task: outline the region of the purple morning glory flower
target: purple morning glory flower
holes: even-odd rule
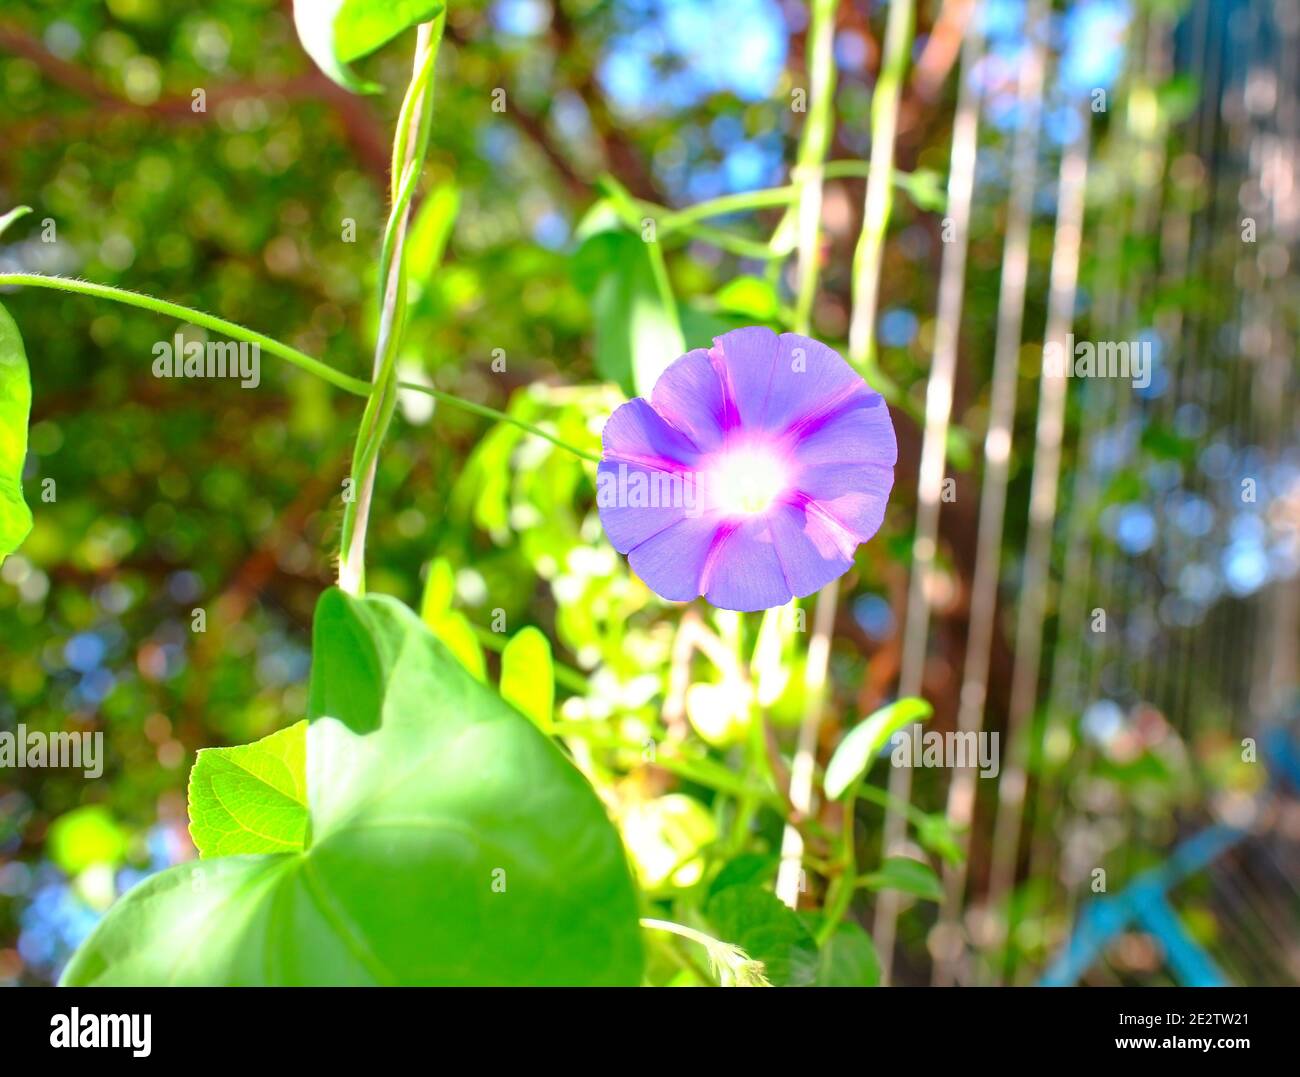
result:
[[[664,370],[648,401],[639,397],[617,408],[603,429],[603,458],[597,474],[597,503],[603,527],[617,551],[626,554],[634,572],[666,600],[688,601],[702,594],[715,606],[746,612],[773,607],[814,592],[850,568],[856,548],[880,528],[892,483],[898,447],[887,405],[832,348],[800,335],[751,326],[716,337],[713,348],[690,351]]]

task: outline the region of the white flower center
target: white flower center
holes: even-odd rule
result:
[[[757,515],[767,510],[786,487],[786,469],[784,463],[772,452],[759,448],[742,448],[725,452],[711,470],[709,476],[709,493],[717,506],[725,515],[736,516]]]

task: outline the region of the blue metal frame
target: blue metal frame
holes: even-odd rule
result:
[[[1214,825],[1180,844],[1164,864],[1139,876],[1117,896],[1095,898],[1085,906],[1069,942],[1040,979],[1040,986],[1070,986],[1078,982],[1115,937],[1136,924],[1161,941],[1170,971],[1182,986],[1231,986],[1207,952],[1189,936],[1167,898],[1168,889],[1202,869],[1247,836],[1244,830]],[[1300,753],[1288,727],[1279,724],[1262,731],[1263,756],[1275,784],[1300,791]]]

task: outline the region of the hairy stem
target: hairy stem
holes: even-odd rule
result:
[[[842,842],[840,872],[831,883],[824,909],[824,914],[815,936],[818,945],[822,946],[833,935],[849,909],[854,891],[857,872],[855,831],[857,797],[864,780],[860,777],[854,781],[845,795],[843,803]]]
[[[497,409],[461,398],[449,393],[418,383],[402,381],[398,383],[399,389],[424,393],[439,401],[465,411],[512,425],[553,444],[586,461],[597,464],[601,462],[601,456],[577,447],[565,441],[536,425],[517,418]]]
[[[823,716],[830,648],[838,599],[839,579],[826,585],[818,595],[814,616],[814,627],[805,665],[805,709],[790,774],[789,799],[793,812],[802,818],[812,815],[814,777],[817,745]],[[778,897],[791,908],[797,907],[805,848],[803,836],[793,822],[787,822],[783,835],[776,891]]]
[[[270,354],[276,355],[342,389],[358,396],[370,396],[370,385],[363,380],[351,377],[288,345],[239,324],[181,305],[120,288],[62,277],[33,274],[0,274],[0,286],[17,285],[45,288],[110,300],[176,318],[220,333],[231,338],[255,344]]]
[[[321,361],[284,343],[241,325],[185,306],[124,289],[62,277],[33,274],[0,274],[0,286],[31,286],[101,298],[176,318],[191,324],[210,329],[230,338],[256,344],[269,354],[273,354],[353,395],[365,398],[370,396],[371,385],[366,381],[346,375]],[[586,461],[600,463],[599,456],[570,444],[543,429],[495,408],[463,399],[451,393],[416,383],[400,382],[399,389],[424,393],[452,406],[488,418],[513,425],[531,434],[542,438]]]
[[[674,210],[646,200],[638,200],[636,204],[649,216],[655,217],[661,236],[686,229],[700,221],[720,216],[788,205],[799,200],[800,188],[797,183],[728,194]],[[893,185],[914,198],[922,197],[938,179],[937,173],[926,170],[907,172],[893,170]],[[871,174],[870,162],[862,160],[843,159],[823,163],[822,168],[823,179],[866,178]]]
[[[874,328],[884,241],[892,206],[892,187],[889,181],[892,172],[899,103],[913,36],[914,0],[891,0],[887,19],[882,64],[872,99],[870,171],[864,208],[863,228],[853,261],[853,306],[849,337],[849,358],[874,386],[880,378],[875,366]]]
[[[808,65],[811,76],[809,111],[802,134],[795,171],[798,196],[795,210],[797,237],[798,287],[795,304],[795,332],[802,334],[810,333],[812,308],[818,286],[821,254],[820,247],[824,162],[832,137],[835,70],[833,51],[834,18],[838,0],[815,0],[812,6],[811,23],[807,41]]]
[[[395,409],[398,392],[395,365],[404,321],[406,288],[404,246],[411,201],[427,148],[432,101],[432,73],[442,35],[445,13],[440,13],[433,21],[419,26],[413,74],[398,120],[394,146],[394,201],[386,229],[380,268],[382,287],[379,328],[377,335],[372,388],[354,450],[351,497],[345,503],[340,549],[339,586],[346,592],[359,595],[364,592],[364,553],[369,514],[374,494],[380,448]]]

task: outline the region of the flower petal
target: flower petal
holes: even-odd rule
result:
[[[721,382],[727,406],[725,428],[740,424],[753,429],[760,429],[780,357],[779,337],[771,330],[763,327],[747,327],[728,332],[716,338],[709,356]]]
[[[869,391],[866,395],[855,395],[834,410],[815,417],[810,421],[799,424],[793,455],[805,469],[840,464],[871,464],[892,469],[897,460],[897,441],[887,405],[879,394]]]
[[[777,552],[788,587],[795,597],[803,597],[813,593],[841,575],[852,566],[858,538],[814,503],[801,499],[796,503],[785,503],[775,507],[769,515],[769,521]]]
[[[651,399],[654,409],[672,425],[687,435],[701,451],[710,451],[720,446],[727,431],[735,421],[734,414],[729,415],[727,402],[718,372],[710,360],[708,350],[696,349],[675,360],[662,374],[653,388]]]
[[[761,422],[766,429],[777,431],[816,424],[819,418],[832,415],[860,401],[877,395],[847,362],[833,349],[815,340],[793,333],[785,333],[779,337],[779,357],[775,367],[772,387]]]
[[[702,593],[715,606],[744,611],[771,608],[814,592],[851,568],[857,545],[880,528],[892,485],[898,445],[887,405],[832,348],[802,336],[752,326],[720,335],[710,350],[697,349],[677,359],[658,380],[650,403],[637,399],[619,408],[606,425],[597,501],[605,531],[646,585],[668,600],[687,601]],[[754,484],[759,491],[770,472],[775,500],[762,509],[758,495],[741,497]],[[700,485],[705,479],[727,485],[716,505]]]
[[[661,531],[628,552],[628,563],[638,577],[660,596],[671,601],[690,601],[701,593],[701,579],[721,523],[714,515],[685,518]]]
[[[838,412],[806,425],[793,453],[799,467],[791,485],[863,543],[881,526],[894,478],[893,468],[897,458],[896,438],[888,410],[882,398],[873,392],[866,397],[856,397]]]
[[[806,471],[800,482],[801,491],[814,506],[861,542],[865,542],[877,532],[882,524],[893,480],[892,469],[865,464],[856,466],[846,465],[827,466]]]
[[[680,496],[674,496],[674,490],[686,489],[685,482],[690,481],[685,473],[644,467],[619,460],[606,460],[597,467],[597,508],[602,525],[616,551],[625,553],[683,518],[690,503]]]
[[[700,455],[698,449],[686,435],[672,426],[642,398],[635,398],[616,409],[604,427],[602,440],[605,458],[665,471],[678,471],[695,467]]]
[[[768,517],[760,515],[737,522],[729,522],[719,530],[701,584],[708,601],[718,607],[740,611],[755,611],[782,605],[792,597],[778,556]]]

